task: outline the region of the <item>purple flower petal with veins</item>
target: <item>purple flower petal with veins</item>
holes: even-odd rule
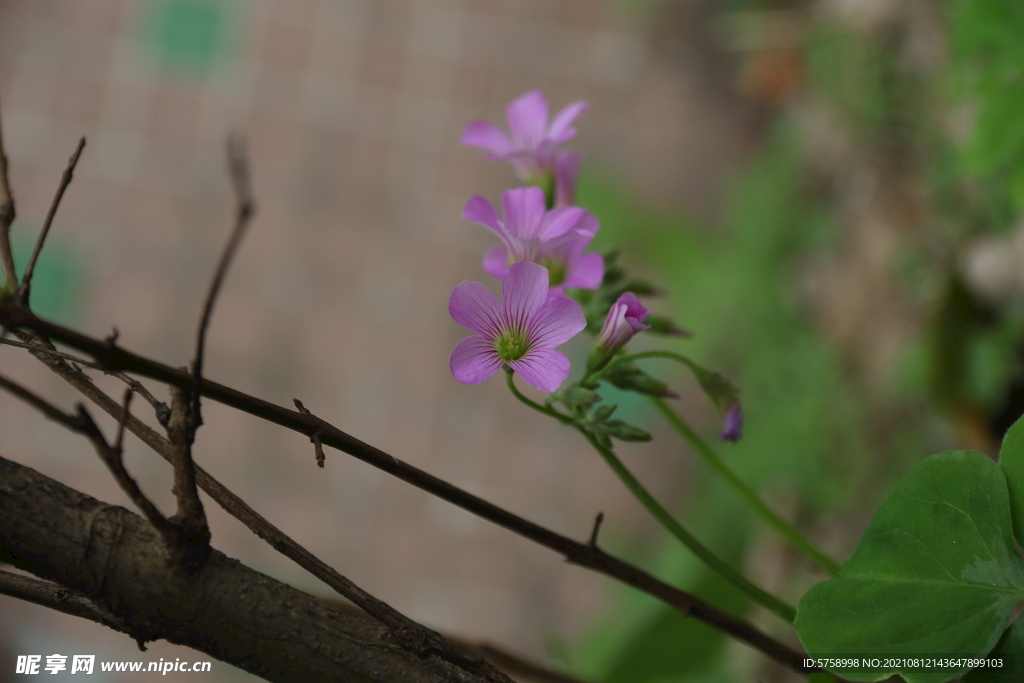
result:
[[[580,207],[557,207],[549,211],[545,209],[544,193],[539,188],[530,186],[506,191],[502,194],[503,220],[485,198],[476,195],[470,199],[463,212],[463,217],[485,225],[502,240],[503,244],[487,251],[483,261],[484,271],[501,279],[510,263],[529,261],[543,265],[549,269],[550,285],[560,293],[567,287],[595,289],[602,283],[604,271],[603,258],[597,253],[583,254],[584,250],[598,230],[599,224],[594,216]]]
[[[489,152],[485,155],[489,160],[510,161],[523,181],[532,182],[551,176],[555,169],[557,146],[573,137],[576,132],[571,123],[589,106],[586,102],[580,101],[570,104],[557,114],[549,125],[549,112],[546,100],[539,91],[530,91],[510,103],[507,109],[508,134],[492,124],[481,120],[471,122],[464,130],[462,140],[463,145],[481,148]]]
[[[478,334],[459,341],[450,357],[450,368],[455,379],[465,384],[475,384],[484,381],[506,364],[533,386],[547,392],[555,392],[568,376],[570,368],[569,359],[555,348],[580,332],[587,325],[579,303],[562,297],[548,298],[548,272],[543,266],[521,260],[509,267],[502,278],[502,302],[481,283],[465,281],[455,288],[449,300],[449,312],[454,320]]]

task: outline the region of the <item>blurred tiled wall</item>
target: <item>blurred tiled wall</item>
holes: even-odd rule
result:
[[[608,538],[625,540],[652,527],[579,438],[516,405],[498,379],[473,388],[455,383],[446,366],[451,347],[466,333],[447,317],[447,296],[462,279],[487,280],[479,265],[490,235],[459,217],[466,199],[477,192],[493,199],[514,181],[510,171],[457,144],[462,126],[475,117],[503,123],[505,103],[528,89],[543,89],[555,109],[582,98],[591,102],[574,145],[626,175],[652,199],[669,203],[682,190],[699,210],[714,188],[714,172],[738,145],[702,106],[679,71],[651,56],[642,19],[595,0],[0,0],[0,107],[19,215],[14,234],[22,264],[79,135],[89,142],[39,267],[37,310],[102,337],[116,325],[123,346],[179,366],[191,359],[195,321],[209,274],[231,223],[233,202],[225,170],[224,136],[234,130],[247,136],[258,212],[216,308],[206,359],[207,376],[285,406],[297,396],[315,413],[404,460],[564,533],[584,538],[598,509],[608,513]],[[341,454],[329,452],[325,471],[315,468],[312,446],[301,437],[207,402],[195,452],[200,463],[286,532],[375,595],[430,626],[541,658],[551,642],[570,641],[600,612],[608,582],[566,565],[556,556]],[[106,501],[131,507],[86,445],[4,395],[0,397],[0,452]],[[140,654],[129,639],[90,624],[0,596],[0,662],[18,653],[93,652],[106,659],[197,658],[195,653],[158,642]],[[319,594],[330,593],[209,503],[214,545],[251,566]],[[0,371],[30,384],[67,408],[79,399],[24,352],[0,347]],[[169,468],[133,438],[127,441],[127,465],[165,511],[172,510]],[[668,500],[678,493],[678,458],[652,458],[649,453],[629,460]],[[243,678],[226,665],[215,664],[210,681]]]

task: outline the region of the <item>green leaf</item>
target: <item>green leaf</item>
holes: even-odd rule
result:
[[[1016,604],[1024,598],[1024,564],[1016,550],[1012,534],[1009,497],[1002,470],[984,455],[968,451],[950,451],[926,458],[896,485],[871,521],[853,557],[845,563],[840,577],[813,587],[801,601],[795,623],[799,638],[812,656],[918,656],[974,657],[988,653],[996,644]],[[878,681],[898,672],[910,683],[941,683],[964,673],[968,669],[893,669],[835,669],[836,673],[853,680]]]
[[[1018,541],[1024,546],[1024,498],[1024,417],[1022,417],[1008,430],[1004,437],[999,456],[999,465],[1005,476],[1009,492],[1009,499],[1014,532]]]
[[[963,683],[1015,683],[1021,680],[1021,669],[1024,665],[1024,619],[1018,618],[1011,627],[1006,630],[997,645],[986,658],[990,664],[999,661],[1000,666],[988,666],[976,668],[963,679]]]

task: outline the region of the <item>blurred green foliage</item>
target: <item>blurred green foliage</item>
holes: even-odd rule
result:
[[[871,514],[898,478],[953,433],[922,409],[965,400],[991,411],[1005,396],[1008,378],[1020,369],[1024,314],[986,308],[968,292],[956,273],[956,255],[968,236],[1007,231],[1024,211],[1024,6],[1008,0],[947,0],[943,5],[950,60],[931,73],[908,69],[898,30],[876,34],[835,23],[812,25],[802,51],[806,90],[836,111],[855,139],[919,166],[927,183],[928,231],[893,267],[928,319],[921,337],[910,341],[890,385],[870,391],[852,379],[840,353],[822,337],[798,294],[794,275],[809,258],[840,249],[841,221],[831,195],[814,182],[803,151],[804,131],[784,107],[769,125],[757,149],[732,182],[721,224],[712,230],[677,213],[655,211],[638,200],[625,179],[585,166],[578,200],[603,221],[596,248],[623,246],[623,261],[635,275],[648,275],[669,294],[655,306],[695,333],[694,340],[664,343],[723,373],[741,388],[747,419],[746,437],[737,445],[717,445],[739,475],[774,501],[796,506],[786,512],[807,530],[826,530],[844,515]],[[736,680],[747,671],[736,660],[737,647],[709,629],[627,589],[616,588],[608,616],[578,647],[569,663],[578,674],[609,683],[707,683]],[[678,514],[693,532],[726,559],[742,567],[754,540],[772,538],[729,491],[694,461],[691,481],[679,483]],[[610,519],[604,542],[677,585],[740,615],[747,602],[666,538],[654,548],[616,535]],[[821,577],[792,562],[780,597],[794,601]],[[654,432],[658,457],[691,458],[683,446],[666,431]],[[691,380],[683,374],[657,374],[677,390]],[[954,129],[965,113],[976,112],[964,136]],[[950,258],[936,262],[935,241]],[[785,640],[791,637],[784,627],[775,632]],[[648,362],[653,371],[676,373]],[[656,420],[636,418],[649,429]],[[714,427],[706,424],[702,432],[711,438]],[[643,412],[643,402],[628,407]]]
[[[1024,107],[1024,4],[1010,0],[962,0],[953,3],[950,22],[950,37],[954,56],[951,74],[957,94],[970,101],[976,112],[977,119],[962,153],[965,170],[1000,186],[1002,190],[988,193],[990,200],[1003,202],[1017,215],[1024,209],[1024,126],[1021,113]]]

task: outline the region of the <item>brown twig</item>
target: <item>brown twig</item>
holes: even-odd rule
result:
[[[171,390],[172,400],[169,419],[166,427],[172,452],[171,462],[174,473],[173,492],[177,502],[177,512],[171,521],[179,532],[176,550],[184,570],[190,574],[201,569],[209,557],[211,535],[201,500],[198,495],[195,466],[191,451],[196,425],[191,419],[192,409],[189,399],[192,389],[173,386]]]
[[[169,550],[173,553],[179,550],[178,531],[175,527],[142,492],[135,481],[124,467],[121,448],[124,427],[130,414],[128,410],[132,393],[129,388],[126,393],[122,411],[124,416],[119,422],[118,434],[114,447],[109,444],[83,404],[78,404],[78,426],[76,430],[87,438],[110,470],[118,484],[163,538]]]
[[[0,339],[0,344],[21,348],[33,351],[38,351],[87,367],[103,371],[103,367],[98,363],[52,349],[41,347],[37,344],[6,339]]]
[[[62,198],[73,177],[73,173],[86,143],[84,135],[80,140],[62,175],[61,181],[47,213],[44,223],[36,242],[34,249],[26,266],[18,293],[19,299],[23,305],[28,306],[29,302],[31,283],[34,272],[34,268],[43,246]]]
[[[2,127],[2,121],[0,121],[0,264],[4,272],[4,288],[10,293],[14,293],[17,287],[17,279],[10,239],[10,228],[16,216],[15,203],[9,182],[8,169],[8,162],[4,146]]]
[[[84,407],[79,403],[77,416],[66,413],[38,395],[14,381],[0,375],[0,388],[4,389],[38,410],[46,417],[87,438],[110,469],[119,485],[145,516],[169,543],[173,540],[174,530],[154,505],[145,496],[123,466],[122,453],[121,448],[124,428],[130,416],[128,409],[131,393],[130,388],[126,393],[116,441],[113,447],[109,445],[99,428]]]
[[[604,512],[600,512],[596,515],[590,538],[588,542],[589,546],[596,549],[598,536],[601,527],[604,520]]]
[[[0,374],[0,387],[40,411],[44,416],[61,424],[71,430],[77,432],[81,432],[81,418],[70,415],[56,407],[30,390]]]
[[[58,611],[102,624],[114,630],[134,636],[125,622],[94,601],[81,593],[48,581],[0,570],[0,593]]]
[[[814,670],[803,667],[800,653],[768,636],[752,625],[663,582],[640,569],[587,544],[578,542],[535,524],[435,477],[359,440],[317,417],[290,410],[205,379],[200,384],[200,392],[209,398],[308,436],[319,431],[323,444],[336,448],[426,491],[563,555],[568,562],[602,573],[658,598],[691,616],[748,644],[773,659],[802,674]],[[100,341],[38,317],[8,301],[0,305],[0,324],[6,327],[31,329],[58,340],[88,354],[105,365],[180,387],[191,387],[194,379],[189,373],[137,355],[119,347],[109,348]]]
[[[323,445],[320,437],[319,432],[314,432],[311,437],[311,440],[314,445],[316,460],[318,467],[322,469],[324,468],[325,456],[323,449]],[[306,409],[300,400],[296,398],[292,400],[299,412],[308,415],[313,415],[310,411]]]
[[[198,328],[195,356],[192,366],[194,381],[192,396],[192,420],[197,428],[201,422],[199,401],[200,397],[199,386],[201,382],[206,333],[212,316],[213,308],[228,269],[239,246],[254,212],[255,207],[251,192],[250,177],[244,142],[240,137],[233,136],[228,139],[227,150],[229,172],[236,200],[236,211],[234,227],[224,248],[207,292]]]
[[[0,344],[21,348],[70,361],[82,366],[101,371],[125,383],[133,392],[137,393],[153,407],[160,422],[165,425],[170,411],[165,402],[160,401],[140,382],[120,371],[113,371],[100,364],[69,354],[41,346],[37,343],[29,343],[0,338]]]

